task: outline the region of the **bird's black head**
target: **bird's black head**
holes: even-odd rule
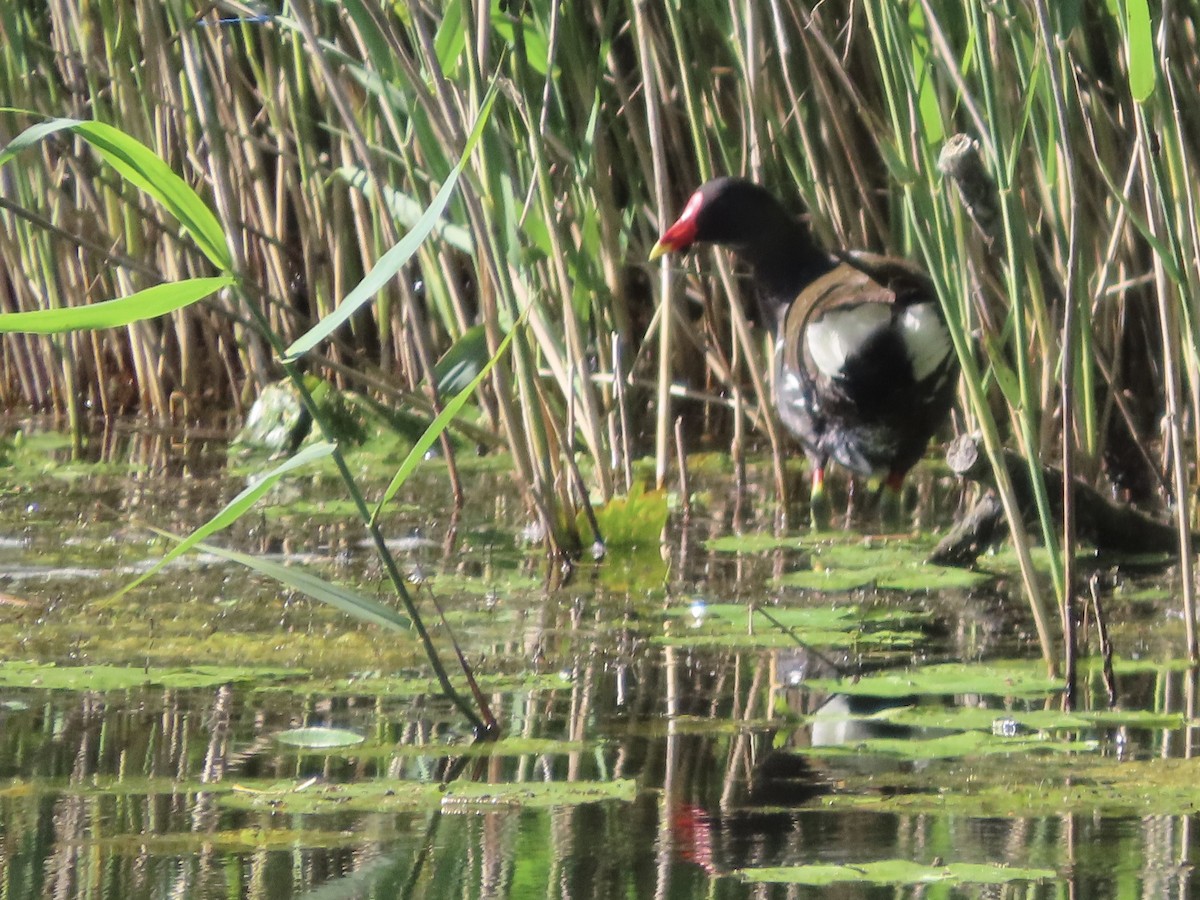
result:
[[[682,252],[695,243],[714,243],[736,249],[748,247],[768,239],[780,229],[791,231],[797,224],[766,189],[745,179],[732,177],[720,177],[707,182],[692,194],[679,218],[667,229],[650,253],[651,260],[669,252]]]

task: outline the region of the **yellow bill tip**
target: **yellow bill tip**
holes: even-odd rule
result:
[[[650,251],[648,258],[649,261],[653,261],[659,258],[669,252],[673,249],[670,245],[661,240],[659,240]]]

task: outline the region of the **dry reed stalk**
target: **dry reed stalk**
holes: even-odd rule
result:
[[[495,376],[483,410],[500,424],[539,522],[568,544],[574,510],[565,451],[577,441],[600,463],[591,479],[605,496],[611,491],[621,413],[636,416],[637,393],[618,399],[609,384],[646,371],[640,340],[659,343],[655,450],[660,477],[669,466],[674,372],[734,394],[750,415],[769,406],[758,346],[712,302],[698,324],[682,306],[646,336],[641,256],[689,188],[719,172],[746,172],[802,198],[827,243],[927,255],[966,334],[982,326],[970,279],[960,271],[971,252],[934,175],[935,135],[973,130],[1003,197],[1004,265],[977,278],[996,328],[984,331],[1001,352],[991,359],[965,341],[987,389],[970,398],[972,426],[988,391],[1001,398],[998,429],[1010,430],[1028,457],[1066,455],[1087,476],[1114,459],[1112,433],[1130,434],[1163,459],[1148,484],[1200,453],[1200,331],[1197,188],[1187,174],[1197,156],[1197,113],[1175,95],[1200,75],[1191,28],[1196,3],[1170,4],[1158,22],[1179,46],[1159,62],[1161,96],[1147,108],[1163,154],[1159,170],[1130,153],[1139,107],[1122,88],[1132,64],[1117,21],[1106,10],[972,1],[952,10],[925,0],[902,14],[876,4],[825,3],[810,11],[775,2],[757,9],[724,0],[689,5],[530,2],[518,18],[495,17],[487,3],[464,3],[460,35],[432,2],[414,4],[409,22],[376,5],[306,5],[269,23],[216,27],[168,4],[52,1],[42,17],[26,17],[0,60],[0,90],[13,104],[117,120],[203,189],[237,244],[238,271],[273,328],[287,338],[336,305],[400,231],[380,191],[389,188],[424,206],[455,159],[485,81],[507,52],[505,94],[483,140],[488,162],[474,160],[446,217],[469,232],[473,255],[431,241],[377,308],[357,319],[328,354],[338,366],[363,362],[408,390],[428,383],[433,360],[475,324],[485,323],[491,349],[527,304],[533,326]],[[43,215],[59,231],[37,238],[33,222],[0,208],[0,266],[12,274],[3,300],[20,308],[116,295],[120,288],[206,272],[206,264],[147,203],[130,210],[126,187],[79,148],[59,141],[0,171],[0,200]],[[130,407],[114,386],[132,377],[135,405],[154,415],[227,406],[274,374],[273,364],[230,308],[210,310],[190,309],[159,325],[62,344],[65,364],[44,340],[5,341],[5,390],[20,402],[80,412],[85,401],[113,413]],[[1168,447],[1152,433],[1168,377],[1178,379],[1173,411],[1187,420]],[[1164,284],[1170,318],[1184,333],[1168,373],[1159,360]],[[1091,316],[1064,328],[1065,300],[1087,292]],[[771,440],[779,481],[784,453],[765,416],[752,423]],[[727,419],[721,398],[706,405],[701,425]],[[29,123],[0,117],[0,144]],[[627,373],[610,349],[614,332],[626,343]],[[366,189],[335,173],[344,164],[364,173]],[[1147,231],[1150,201],[1159,206],[1159,231]],[[694,371],[670,364],[689,356]]]

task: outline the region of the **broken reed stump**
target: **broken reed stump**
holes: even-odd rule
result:
[[[969,566],[986,550],[1008,534],[1002,506],[991,483],[992,472],[977,435],[963,435],[953,441],[946,451],[946,461],[955,474],[984,486],[982,495],[936,547],[929,561],[940,565]],[[1179,547],[1175,527],[1125,505],[1116,504],[1082,481],[1075,480],[1073,488],[1077,537],[1102,551],[1129,553],[1175,553]],[[1022,515],[1030,528],[1037,525],[1036,502],[1026,461],[1014,452],[1006,449],[1004,459]],[[1054,517],[1061,522],[1063,489],[1062,470],[1043,464],[1042,472]]]
[[[1003,257],[1004,239],[997,189],[980,156],[978,142],[964,134],[956,134],[946,142],[939,156],[937,165],[940,172],[949,177],[955,185],[962,205],[997,258]]]

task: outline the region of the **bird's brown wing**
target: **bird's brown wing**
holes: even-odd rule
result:
[[[915,302],[936,301],[936,293],[932,279],[924,269],[909,260],[863,251],[845,251],[834,255],[844,264],[864,273],[873,281],[891,291],[895,296],[895,302],[904,305]]]
[[[805,287],[790,306],[784,324],[782,339],[784,344],[783,363],[786,368],[801,373],[813,372],[813,362],[805,350],[804,334],[809,325],[837,307],[860,305],[864,303],[895,304],[898,298],[897,292],[875,278],[870,270],[844,262]],[[921,274],[919,269],[913,268],[917,274]],[[887,260],[885,256],[876,259]]]

